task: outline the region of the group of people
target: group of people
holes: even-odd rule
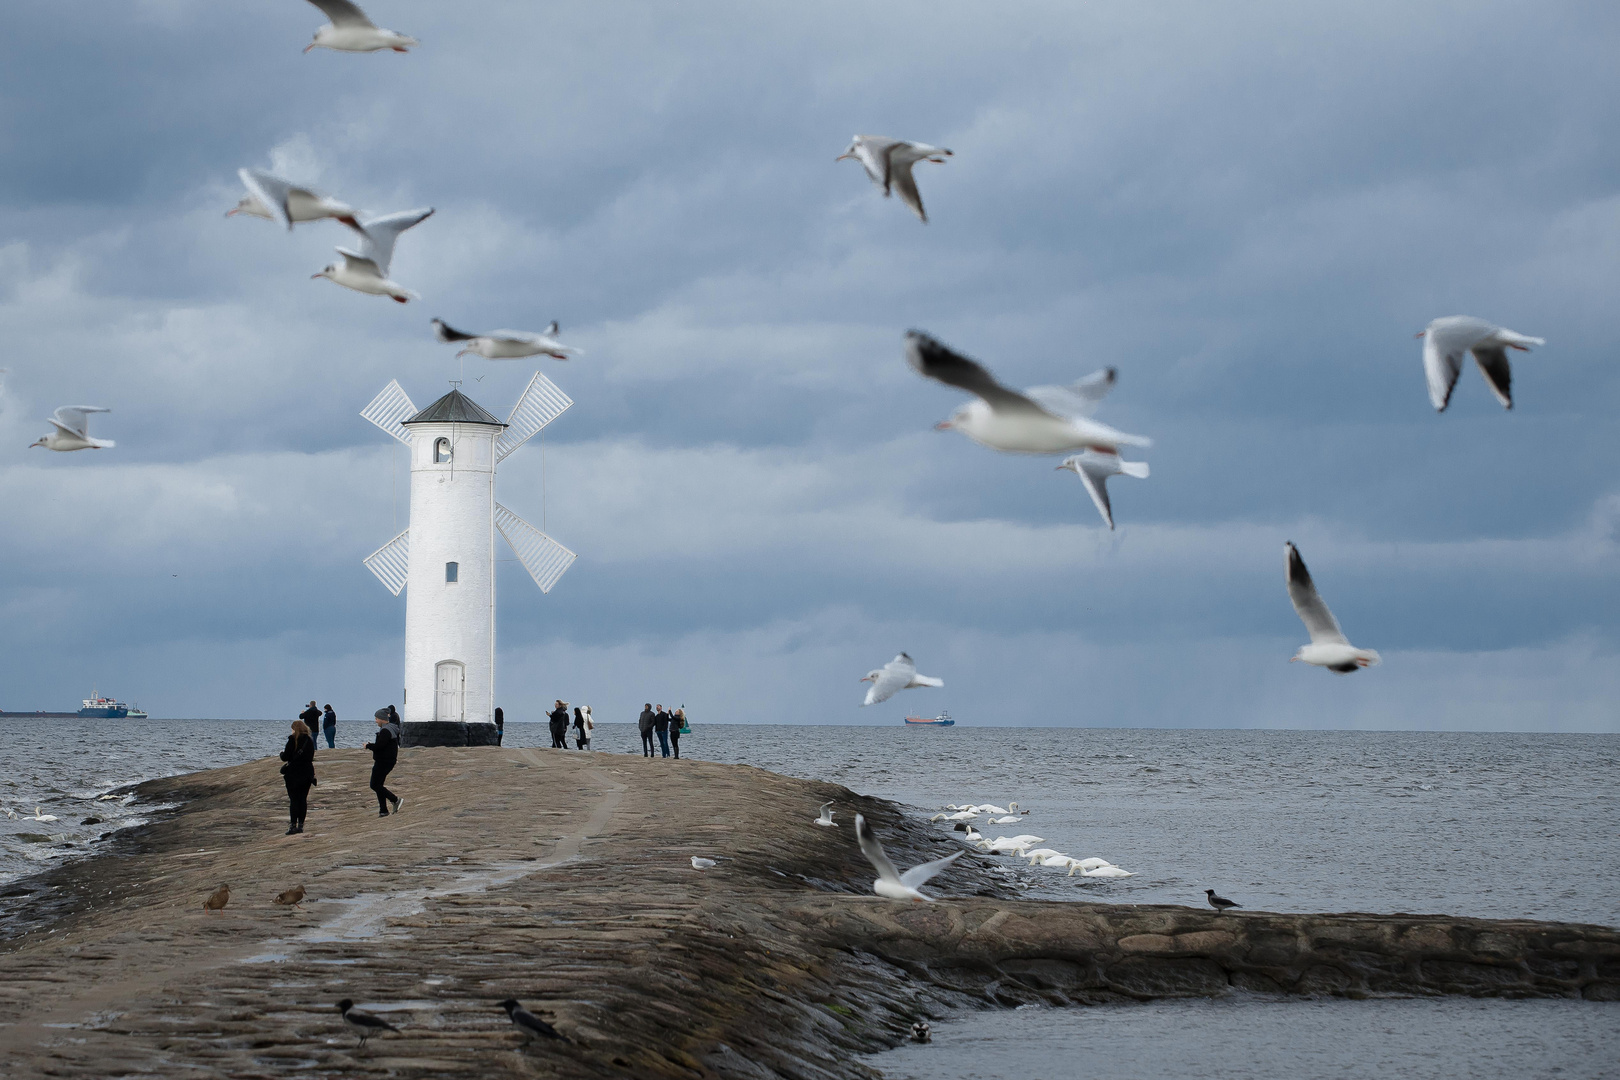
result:
[[[312,720],[320,720],[330,748],[335,745],[336,716],[329,704],[322,715],[313,702],[291,725],[291,733],[279,758],[284,762],[281,771],[288,791],[290,824],[286,836],[303,832],[310,788],[318,784],[314,766],[316,744]],[[399,716],[393,705],[376,711],[375,718],[378,730],[374,740],[363,745],[374,755],[369,787],[376,794],[381,818],[399,812],[403,800],[385,786],[386,778],[396,765],[402,733]]]
[[[656,706],[647,702],[638,720],[638,727],[642,742],[642,751],[644,757],[656,757],[653,740],[655,734],[665,758],[671,757],[680,758],[679,738],[682,733],[690,730],[683,706],[669,713],[661,703]]]
[[[590,705],[575,706],[572,710],[572,725],[570,721],[569,703],[556,698],[554,708],[548,715],[552,745],[556,749],[567,749],[568,730],[571,725],[574,729],[577,750],[589,749],[594,726]]]
[[[306,708],[299,715],[299,720],[303,722],[312,734],[318,728],[323,732],[329,748],[335,748],[335,741],[337,717],[331,704],[326,704],[323,709],[317,706],[316,701],[311,700]]]

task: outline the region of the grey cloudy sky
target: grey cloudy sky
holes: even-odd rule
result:
[[[577,404],[501,471],[500,500],[581,554],[558,588],[543,598],[513,562],[500,568],[500,703],[521,719],[558,695],[624,720],[648,698],[685,703],[699,721],[895,722],[907,711],[947,708],[967,723],[1620,730],[1616,282],[1620,282],[1620,9],[1600,2],[1124,3],[533,4],[371,0],[371,16],[424,42],[409,55],[300,53],[323,17],[301,0],[13,1],[0,41],[0,474],[0,708],[67,708],[95,684],[166,716],[277,716],[315,695],[352,717],[398,697],[404,608],[359,563],[406,522],[403,452],[356,413],[392,377],[423,406],[459,371],[426,323],[539,328],[555,317],[587,356],[544,368]],[[906,370],[899,339],[909,326],[928,329],[1019,385],[1066,381],[1113,363],[1121,375],[1101,418],[1154,439],[1151,480],[1115,480],[1115,535],[1053,460],[998,455],[931,427],[962,399]],[[399,244],[393,271],[425,299],[401,306],[312,280],[344,230],[228,218],[240,165],[271,168],[369,209],[438,208]],[[1476,314],[1549,341],[1515,360],[1515,410],[1505,414],[1470,369],[1444,416],[1427,404],[1415,331],[1452,313]],[[1354,642],[1381,650],[1384,666],[1346,679],[1285,662],[1305,636],[1282,590],[1282,541],[1295,540]],[[857,130],[949,145],[957,156],[917,170],[933,224],[924,227],[837,156]],[[111,405],[96,427],[117,449],[64,455],[26,449],[57,404]],[[904,648],[948,685],[861,711],[858,677]],[[472,359],[466,390],[504,415],[534,366]]]

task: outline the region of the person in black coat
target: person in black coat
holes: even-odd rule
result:
[[[557,698],[554,708],[548,715],[552,744],[552,748],[567,749],[566,734],[569,721],[569,713],[567,703]]]
[[[399,810],[403,800],[384,785],[384,781],[397,762],[401,732],[394,707],[390,706],[385,709],[378,709],[375,715],[378,731],[375,741],[364,744],[364,748],[372,751],[374,760],[369,787],[377,794],[380,816],[389,816],[389,802],[396,814]]]
[[[335,712],[330,704],[324,706],[322,721],[322,728],[329,748],[335,748],[335,737],[337,718]]]
[[[662,756],[666,758],[670,757],[669,737],[670,715],[660,703],[654,715],[653,726],[662,749]]]
[[[298,719],[304,722],[310,729],[312,734],[321,723],[322,711],[313,699],[304,710],[298,715]]]
[[[497,746],[502,745],[504,730],[504,713],[502,707],[497,707],[494,711],[494,724],[497,736]]]
[[[314,767],[315,741],[308,725],[301,719],[291,724],[292,732],[280,757],[284,764],[281,769],[288,793],[290,825],[286,835],[302,833],[307,810],[307,797],[310,787],[316,783]]]
[[[655,716],[651,703],[646,703],[638,719],[638,728],[642,742],[643,757],[654,757],[653,740],[653,731]]]

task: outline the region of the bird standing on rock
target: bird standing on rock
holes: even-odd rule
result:
[[[230,898],[230,891],[227,885],[223,884],[206,899],[204,906],[205,910],[222,911],[226,906]]]
[[[524,1034],[526,1042],[537,1036],[567,1042],[572,1041],[557,1031],[553,1026],[526,1009],[516,999],[508,999],[499,1003],[515,1027]]]
[[[912,1041],[925,1044],[931,1042],[931,1026],[925,1021],[917,1021],[911,1026],[910,1036]]]
[[[1206,889],[1207,902],[1220,913],[1230,908],[1237,908],[1242,906],[1235,902],[1217,895],[1213,889]]]
[[[398,1033],[398,1029],[379,1017],[354,1007],[352,1000],[346,998],[339,1002],[337,1007],[345,1023],[356,1030],[359,1035],[359,1046],[364,1046],[370,1036],[385,1031]]]
[[[278,905],[291,906],[300,904],[307,892],[302,884],[276,895],[275,901]]]

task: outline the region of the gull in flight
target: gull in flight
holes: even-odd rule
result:
[[[1286,576],[1288,592],[1295,611],[1308,630],[1311,640],[1310,644],[1302,646],[1291,660],[1324,667],[1338,674],[1345,674],[1380,663],[1380,656],[1375,650],[1356,648],[1348,642],[1334,616],[1320,596],[1296,547],[1289,541],[1285,546]]]
[[[360,251],[336,248],[343,259],[342,264],[330,264],[311,278],[325,277],[342,286],[368,294],[388,296],[401,304],[419,296],[388,278],[395,243],[400,234],[434,213],[432,207],[399,212],[361,222],[357,230],[361,236]]]
[[[942,679],[917,675],[913,659],[903,651],[882,668],[871,671],[859,681],[872,683],[862,703],[863,707],[884,702],[900,690],[921,687],[943,687]]]
[[[40,446],[50,450],[64,452],[92,448],[97,449],[115,447],[115,441],[95,438],[88,435],[88,414],[111,412],[108,408],[93,406],[65,406],[55,410],[50,422],[55,429],[32,444],[30,448]]]
[[[328,17],[330,22],[317,30],[311,43],[302,51],[307,52],[317,47],[349,52],[369,52],[390,49],[397,52],[408,52],[408,47],[420,44],[417,40],[394,31],[377,27],[365,14],[361,8],[350,0],[308,0]]]
[[[912,173],[914,163],[924,160],[940,163],[953,152],[948,149],[880,136],[855,135],[847,151],[834,160],[839,161],[853,158],[861,163],[873,183],[882,188],[885,197],[890,197],[891,189],[898,190],[903,202],[926,224],[927,218]]]
[[[1530,347],[1545,345],[1545,339],[1520,334],[1472,316],[1449,316],[1433,320],[1426,329],[1415,336],[1424,338],[1424,365],[1431,402],[1437,411],[1444,411],[1458,379],[1465,354],[1472,353],[1484,378],[1503,407],[1511,410],[1511,368],[1505,349],[1529,351]]]
[[[237,172],[248,193],[225,216],[241,214],[272,220],[291,230],[295,223],[331,218],[358,230],[360,226],[354,208],[261,170],[242,168]]]
[[[829,827],[836,827],[832,814],[832,809],[834,802],[830,801],[821,805],[818,818],[814,819],[813,823],[820,826]]]
[[[1111,504],[1106,482],[1109,477],[1122,474],[1137,478],[1147,478],[1150,474],[1149,464],[1142,462],[1123,461],[1117,453],[1101,453],[1089,450],[1083,453],[1068,457],[1056,469],[1073,471],[1080,479],[1110,530],[1115,528],[1111,512]]]
[[[558,322],[552,321],[543,333],[509,330],[497,330],[481,334],[470,334],[456,330],[436,317],[431,322],[438,340],[444,343],[468,342],[467,346],[455,355],[460,356],[470,352],[488,359],[514,359],[543,354],[559,360],[567,360],[570,354],[583,354],[583,350],[561,344],[557,339],[560,329]]]
[[[879,874],[872,887],[876,894],[888,898],[931,902],[931,898],[918,891],[919,887],[941,872],[965,852],[959,850],[946,857],[919,865],[903,873],[898,872],[862,815],[857,813],[855,823],[857,839],[862,852]]]
[[[1066,386],[1036,386],[1020,392],[1001,385],[982,365],[948,348],[924,332],[908,331],[905,344],[909,365],[921,375],[974,394],[978,399],[957,409],[950,418],[935,425],[938,430],[955,429],[984,446],[1005,452],[1051,454],[1087,450],[1117,456],[1120,445],[1151,446],[1151,439],[1118,431],[1089,418],[1116,380],[1117,369],[1106,369]]]

